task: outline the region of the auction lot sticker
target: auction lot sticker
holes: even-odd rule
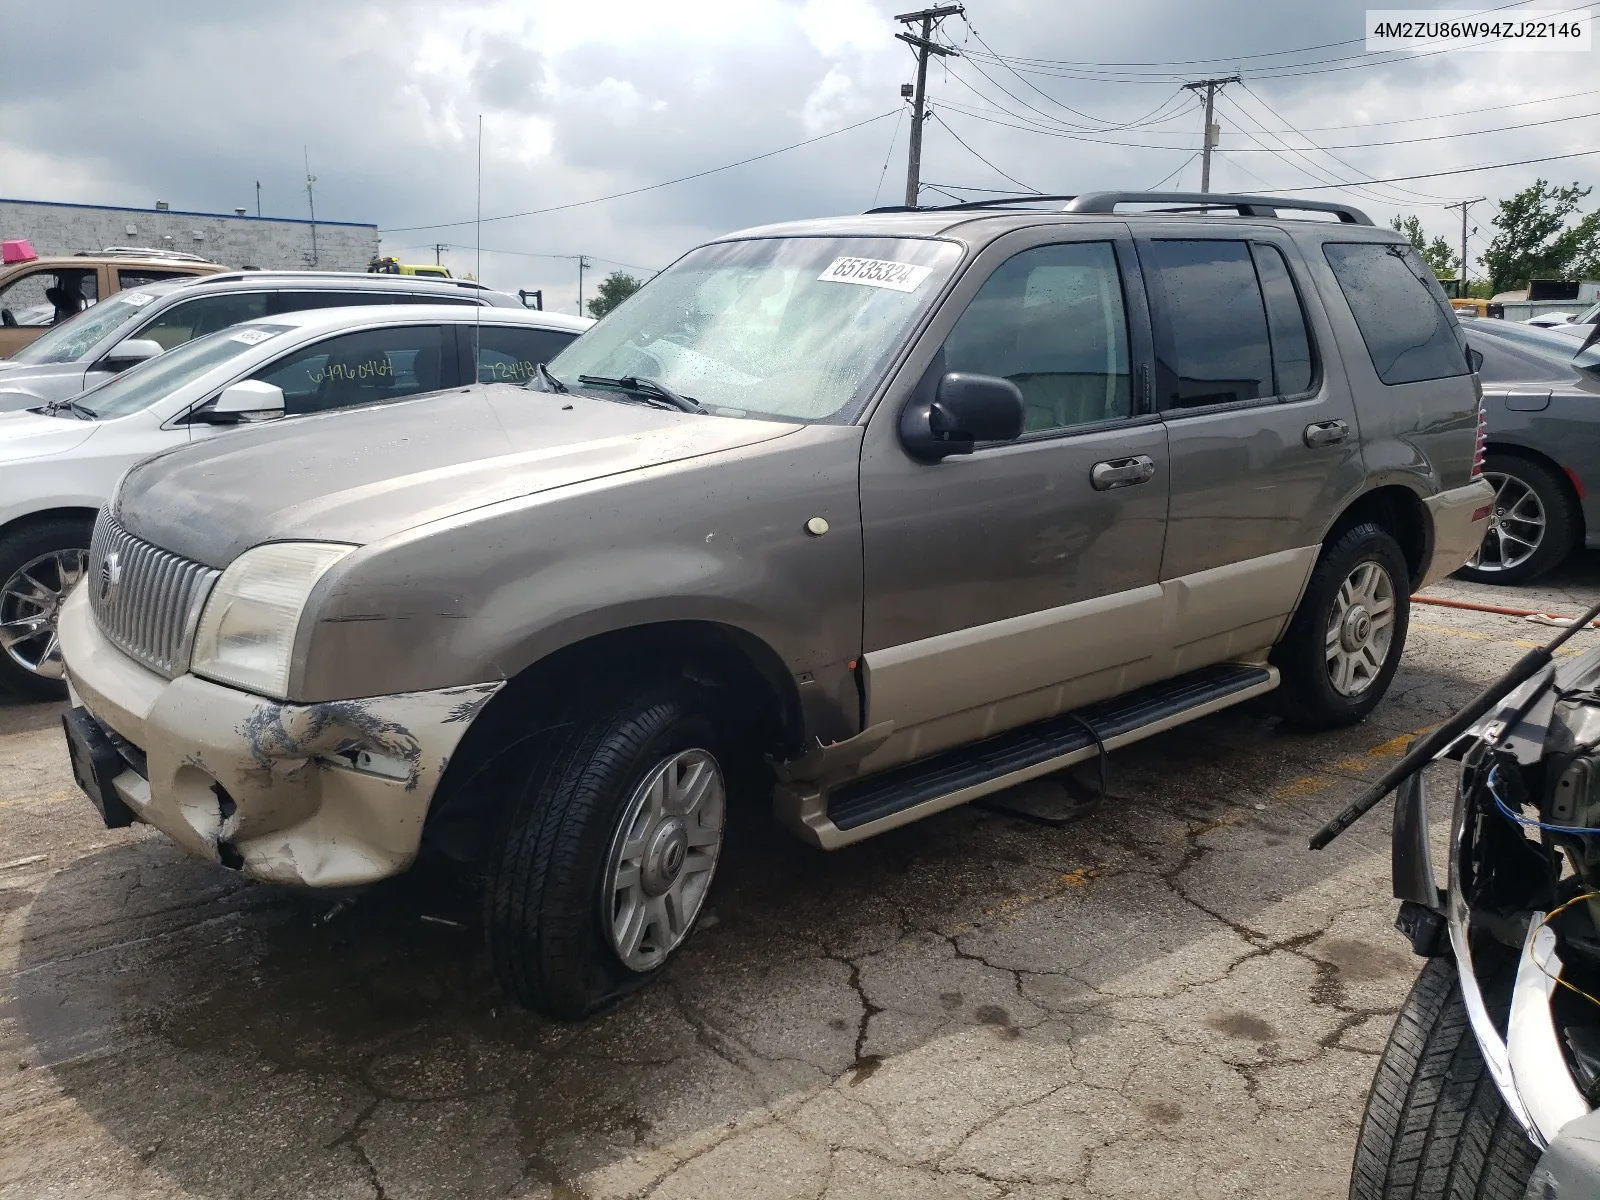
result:
[[[929,267],[891,261],[849,257],[842,257],[834,260],[818,277],[819,281],[842,282],[884,288],[908,293],[916,290],[933,270]]]

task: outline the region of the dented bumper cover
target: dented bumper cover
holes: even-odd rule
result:
[[[501,682],[317,704],[280,703],[188,675],[169,680],[138,664],[107,641],[95,624],[82,588],[61,609],[60,638],[73,700],[122,741],[126,766],[111,783],[136,818],[159,828],[191,854],[212,859],[262,881],[309,886],[345,886],[372,882],[404,871],[415,859],[431,799],[462,736]]]

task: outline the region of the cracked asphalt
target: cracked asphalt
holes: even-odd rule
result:
[[[1387,804],[1321,855],[1306,851],[1306,837],[1403,748],[1551,631],[1515,618],[1417,605],[1401,675],[1377,714],[1355,729],[1311,737],[1282,729],[1265,706],[1223,713],[1114,754],[1105,806],[1065,828],[969,806],[830,856],[793,844],[759,813],[737,814],[707,922],[661,983],[584,1024],[553,1025],[513,1008],[491,980],[472,899],[419,875],[359,894],[307,894],[242,882],[218,866],[186,860],[159,834],[105,830],[70,780],[55,705],[0,704],[0,1197],[775,1198],[1341,1197],[1375,1057],[1419,964],[1393,929],[1387,877]],[[1571,613],[1600,597],[1600,554],[1583,554],[1536,587],[1503,590],[1446,583],[1429,594]],[[1015,790],[1003,803],[1036,814],[1064,811],[1095,791],[1092,771]]]

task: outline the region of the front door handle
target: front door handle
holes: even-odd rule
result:
[[[1308,425],[1303,432],[1303,439],[1306,447],[1313,448],[1337,444],[1344,441],[1349,435],[1349,426],[1343,420],[1333,420]]]
[[[1090,470],[1091,484],[1097,490],[1108,490],[1145,483],[1154,476],[1156,469],[1154,461],[1145,454],[1095,463]]]

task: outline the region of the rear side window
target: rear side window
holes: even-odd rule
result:
[[[346,333],[306,347],[257,372],[254,378],[280,386],[285,395],[285,412],[289,415],[302,415],[374,403],[435,390],[443,386],[444,334],[439,326],[403,326]]]
[[[1253,242],[1252,251],[1266,304],[1278,394],[1291,396],[1310,391],[1314,376],[1314,363],[1309,332],[1302,305],[1283,255],[1276,247]]]
[[[1164,409],[1196,407],[1257,399],[1274,395],[1272,352],[1265,305],[1247,241],[1173,238],[1148,242],[1152,254],[1151,287],[1157,294],[1157,405]]]
[[[1437,281],[1412,246],[1377,243],[1326,243],[1323,250],[1355,319],[1379,379],[1388,386],[1469,374],[1465,337]]]
[[[379,290],[307,290],[279,292],[275,304],[276,313],[282,313],[342,307],[391,304],[395,301],[395,296]]]
[[[534,376],[536,364],[549,362],[574,339],[576,334],[553,330],[488,325],[480,327],[465,324],[457,327],[461,334],[475,343],[476,375],[479,382],[527,383]]]
[[[142,268],[117,268],[119,290],[124,290],[142,287],[151,283],[174,279],[182,279],[195,278],[194,273],[146,267]]]

